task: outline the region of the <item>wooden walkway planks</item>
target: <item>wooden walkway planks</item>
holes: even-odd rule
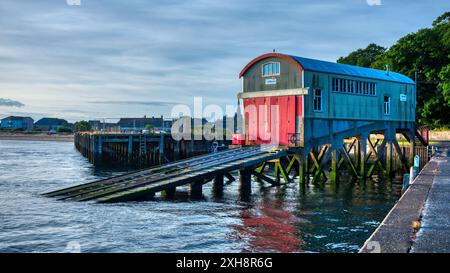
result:
[[[185,185],[197,181],[213,179],[215,175],[222,173],[227,173],[231,171],[242,169],[260,164],[266,161],[286,156],[287,152],[283,149],[282,151],[272,152],[264,152],[244,158],[237,158],[233,159],[228,162],[215,165],[216,166],[205,166],[204,168],[165,180],[158,181],[158,182],[130,189],[126,191],[121,191],[114,194],[102,197],[95,201],[102,203],[117,202],[133,200],[164,190],[169,187],[175,187]]]
[[[200,162],[207,161],[213,158],[219,158],[223,156],[227,156],[246,151],[251,151],[257,149],[259,149],[255,147],[249,147],[245,148],[242,148],[230,150],[222,151],[216,153],[193,157],[188,159],[178,161],[171,163],[158,166],[139,171],[129,173],[105,179],[95,181],[88,183],[78,185],[60,190],[50,192],[43,195],[50,197],[59,197],[68,195],[73,194],[77,192],[81,193],[86,190],[91,190],[96,188],[100,188],[110,184],[114,184],[127,181],[132,180],[143,177],[147,177],[148,175],[158,173],[162,173],[179,170],[179,169],[186,168],[193,164],[197,164]]]
[[[139,199],[149,194],[153,194],[157,192],[171,189],[178,186],[200,181],[203,182],[211,180],[218,174],[227,176],[230,171],[241,169],[246,167],[259,165],[268,160],[279,158],[286,155],[287,151],[277,151],[273,152],[261,150],[259,146],[248,147],[228,150],[196,157],[144,170],[110,178],[75,186],[60,190],[47,193],[43,195],[50,197],[55,197],[61,200],[109,202],[115,202]]]

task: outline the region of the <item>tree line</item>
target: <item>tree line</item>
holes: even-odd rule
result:
[[[357,50],[352,52],[348,55],[337,60],[338,63],[348,64],[378,69],[385,69],[388,64],[392,70],[403,74],[413,79],[417,79],[417,97],[416,120],[418,124],[427,126],[431,129],[450,127],[450,12],[445,12],[432,23],[432,27],[421,29],[414,33],[409,34],[399,39],[394,45],[389,48],[385,48],[373,43],[369,44],[366,48]]]

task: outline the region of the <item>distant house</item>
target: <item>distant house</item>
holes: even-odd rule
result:
[[[33,128],[33,124],[34,120],[30,117],[10,116],[1,120],[1,128],[11,129],[15,129],[32,130]]]
[[[88,122],[91,128],[91,130],[98,131],[101,129],[101,121],[99,120],[89,120]]]
[[[99,120],[89,120],[88,123],[90,124],[91,128],[91,130],[96,131],[106,131],[111,132],[120,131],[118,128],[118,124],[116,123],[112,123],[102,122]]]
[[[147,125],[151,124],[155,130],[161,130],[163,127],[163,118],[162,116],[159,118],[152,117],[150,118],[145,117],[141,118],[121,118],[117,124],[122,132],[135,131],[140,131],[144,130]]]
[[[69,123],[66,120],[57,118],[43,118],[39,120],[34,124],[34,126],[37,130],[38,129],[45,131],[56,130],[59,128],[64,127],[69,127]]]
[[[171,130],[174,120],[172,119],[164,119],[163,121],[163,125],[161,129],[159,130],[166,132],[171,132]]]

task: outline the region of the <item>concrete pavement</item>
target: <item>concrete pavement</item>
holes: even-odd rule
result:
[[[374,252],[381,253],[436,252],[445,252],[450,253],[450,152],[449,145],[444,143],[439,149],[437,153],[424,168],[386,217],[360,250],[361,253],[370,253]]]

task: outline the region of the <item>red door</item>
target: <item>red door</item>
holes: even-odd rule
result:
[[[244,100],[245,125],[248,143],[249,144],[255,143],[258,144],[270,144],[289,145],[289,138],[296,133],[296,118],[297,112],[301,113],[301,109],[297,109],[297,107],[301,107],[301,97],[293,96],[283,96],[279,97],[253,98]]]

